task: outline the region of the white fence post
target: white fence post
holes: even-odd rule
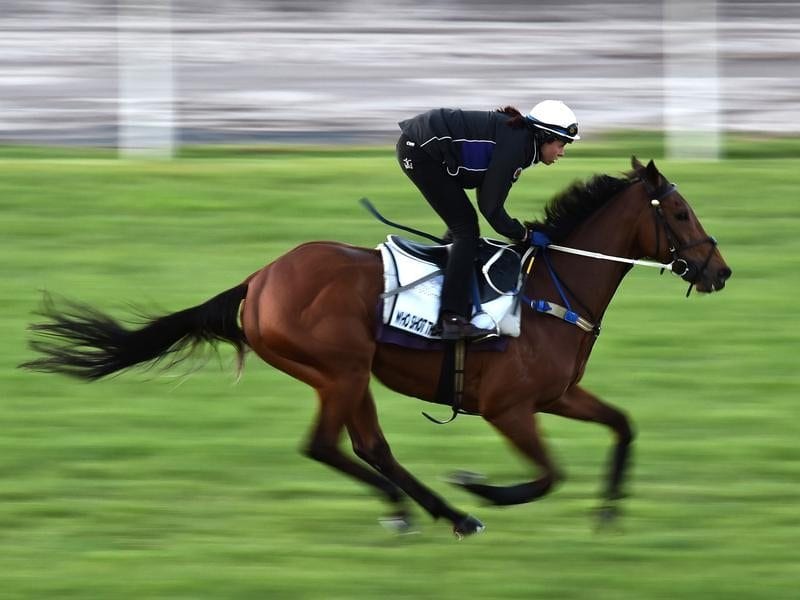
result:
[[[671,159],[699,158],[716,160],[720,158],[721,144],[721,129],[720,86],[717,59],[717,0],[663,0],[664,107],[664,125],[667,157]]]
[[[118,152],[121,157],[149,156],[169,159],[174,155],[175,137],[173,63],[171,0],[118,0],[118,48],[119,114]]]

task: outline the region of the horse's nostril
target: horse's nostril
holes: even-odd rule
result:
[[[718,277],[723,281],[724,281],[730,278],[732,274],[732,270],[730,268],[726,267],[725,268],[721,268],[718,272]]]

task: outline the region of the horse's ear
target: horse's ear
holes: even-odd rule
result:
[[[639,161],[635,155],[634,154],[631,158],[631,165],[634,170],[638,172],[644,169],[644,165]]]
[[[646,177],[649,182],[654,186],[660,185],[661,181],[661,176],[652,158],[645,167],[646,171]]]

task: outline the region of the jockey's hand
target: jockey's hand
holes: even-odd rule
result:
[[[527,240],[531,246],[538,246],[540,247],[549,245],[551,241],[548,236],[544,233],[540,231],[532,230],[528,230]]]

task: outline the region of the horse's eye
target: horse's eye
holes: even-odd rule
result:
[[[689,219],[689,215],[688,211],[681,211],[675,214],[675,218],[680,221],[686,221]]]

